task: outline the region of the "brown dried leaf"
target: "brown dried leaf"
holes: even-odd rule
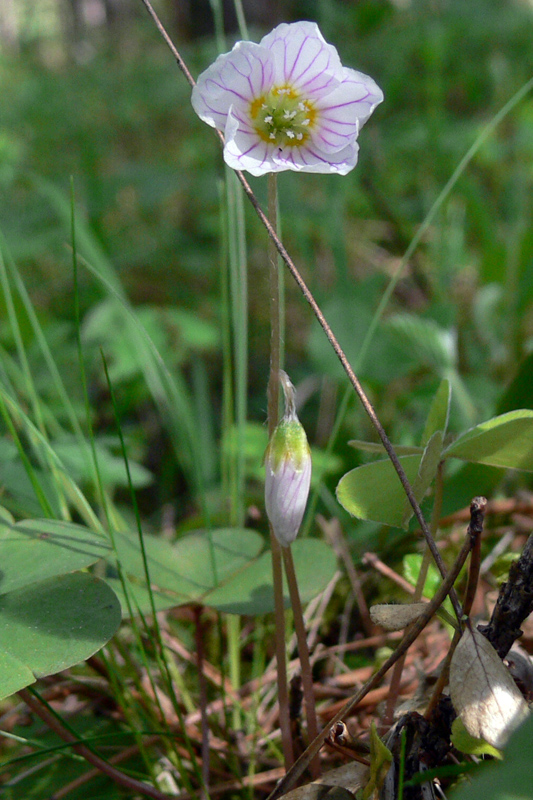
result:
[[[369,770],[368,766],[355,762],[351,762],[328,772],[315,782],[290,791],[283,796],[282,800],[351,800],[353,793],[359,790],[366,782]]]
[[[372,622],[384,628],[388,631],[397,631],[403,629],[420,617],[427,607],[426,603],[419,602],[408,604],[378,604],[370,607],[369,611]]]
[[[450,691],[452,702],[466,729],[473,737],[484,740],[498,749],[504,746],[511,733],[528,714],[528,706],[509,673],[491,644],[479,631],[466,628],[453,656],[450,669]]]

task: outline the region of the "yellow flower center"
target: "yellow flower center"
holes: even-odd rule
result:
[[[310,101],[306,99],[302,99],[301,95],[290,86],[274,87],[267,93],[253,100],[250,105],[250,117],[258,134],[263,140],[280,148],[291,146],[300,146],[307,141],[316,119],[317,113]]]

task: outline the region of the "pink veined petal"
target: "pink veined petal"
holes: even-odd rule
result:
[[[273,55],[256,43],[242,41],[237,43],[231,52],[219,56],[214,63],[200,75],[192,93],[192,105],[199,117],[211,126],[223,131],[225,127],[228,113],[232,106],[240,109],[242,113],[248,110],[250,103],[271,87],[274,73]]]
[[[367,120],[377,105],[383,101],[383,93],[372,78],[358,71],[344,67],[341,84],[329,94],[316,101],[315,106],[321,113],[321,118],[343,122],[350,122],[356,117],[359,121],[359,130]]]
[[[261,40],[261,45],[273,53],[275,68],[275,83],[280,84],[288,84],[302,92],[302,94],[312,99],[318,99],[335,88],[342,78],[343,67],[335,47],[325,42],[316,24],[304,21],[290,24],[282,23]]]
[[[318,111],[316,125],[313,134],[313,143],[323,151],[330,153],[346,147],[350,140],[357,138],[360,129],[375,108],[384,99],[381,91],[372,79],[361,73],[345,68],[346,77],[342,84],[330,94],[320,100],[316,105]]]
[[[271,154],[274,148],[258,136],[255,130],[244,121],[239,120],[232,108],[228,117],[225,133],[224,161],[232,168],[238,170],[245,170],[256,176],[262,175],[273,171]]]
[[[294,147],[274,155],[275,171],[279,171],[288,169],[298,171],[328,174],[329,173],[344,175],[351,171],[357,163],[359,147],[355,140],[342,150],[332,153],[325,153],[311,144],[303,147]]]
[[[266,463],[265,486],[265,502],[267,513],[277,539],[283,546],[287,546],[295,540],[301,524],[307,501],[310,484],[312,466],[310,457],[302,470],[296,470],[293,463],[289,459],[282,464],[277,472],[273,472],[270,465]]]
[[[356,140],[358,132],[358,125],[356,119],[354,125],[350,124],[347,129],[343,130],[342,127],[334,123],[329,123],[324,122],[314,134],[309,145],[319,150],[326,156],[330,156],[348,146],[351,142]]]

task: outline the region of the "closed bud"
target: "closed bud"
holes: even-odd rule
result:
[[[295,392],[293,386],[285,372],[280,371],[280,378],[285,397],[285,414],[273,433],[266,451],[265,460],[266,475],[265,482],[265,502],[267,514],[276,538],[282,546],[287,546],[295,540],[303,518],[309,492],[312,466],[310,450],[304,428],[299,421],[295,409]]]

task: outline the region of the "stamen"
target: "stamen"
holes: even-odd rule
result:
[[[265,141],[273,142],[280,148],[302,144],[307,140],[314,120],[315,113],[311,104],[307,101],[301,100],[301,95],[293,88],[285,86],[281,87],[274,87],[267,93],[257,98],[251,105],[250,111],[254,126],[257,132]]]

